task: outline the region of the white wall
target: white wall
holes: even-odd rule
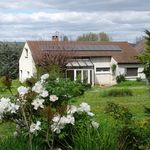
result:
[[[112,81],[111,66],[111,57],[98,57],[96,58],[91,58],[91,60],[94,65],[95,82],[95,84],[104,85],[110,85]],[[108,67],[110,68],[110,72],[96,72],[96,68],[101,68],[104,67]]]
[[[127,80],[136,80],[137,76],[138,77],[145,80],[145,76],[143,72],[142,74],[143,68],[144,67],[140,64],[118,64],[116,60],[114,58],[110,57],[100,57],[96,58],[91,58],[91,60],[94,65],[94,70],[95,84],[104,85],[112,85],[116,84],[116,76],[121,75],[121,74],[124,75],[126,74],[126,68],[138,68],[138,75],[136,76],[126,77]],[[110,72],[96,72],[96,68],[98,67],[108,67],[110,68]],[[113,68],[111,68],[114,63],[116,65],[116,69],[115,74],[113,74],[112,69]]]
[[[142,73],[143,69],[143,66],[140,64],[119,64],[118,67],[119,68],[117,74],[118,75],[122,74],[125,75],[126,73],[126,68],[138,68],[138,75],[136,76],[126,77],[126,79],[131,80],[136,80],[137,77],[145,80],[145,75],[146,74]]]
[[[36,69],[34,61],[30,50],[27,43],[26,43],[23,49],[19,62],[19,79],[22,83],[23,82],[28,78],[29,78],[35,74],[36,73]],[[28,51],[28,56],[26,59],[26,48]]]

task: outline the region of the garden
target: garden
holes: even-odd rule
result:
[[[110,87],[102,87],[96,86],[91,88],[88,84],[57,78],[48,74],[43,74],[38,80],[33,78],[26,81],[26,83],[21,84],[16,80],[10,81],[4,78],[0,80],[3,82],[0,85],[0,115],[1,119],[0,124],[0,149],[5,150],[7,149],[12,150],[90,150],[150,150],[150,101],[150,94],[149,87],[144,81],[125,81]]]

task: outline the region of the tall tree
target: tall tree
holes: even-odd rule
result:
[[[100,32],[99,35],[99,41],[111,41],[111,39],[108,34],[104,32]]]
[[[146,30],[145,31],[145,35],[146,33],[145,37],[146,43],[145,47],[146,45],[145,50],[142,54],[141,53],[138,57],[138,59],[142,62],[144,66],[144,70],[143,71],[145,74],[150,85],[150,31]]]
[[[23,45],[18,45],[17,43],[5,42],[0,42],[0,76],[6,76],[13,79],[13,78],[17,78],[18,76],[18,65],[19,61],[20,53],[23,47],[21,46]]]
[[[98,33],[94,33],[90,32],[91,33],[88,33],[81,35],[77,37],[77,41],[111,41],[111,39],[107,33],[103,32]]]

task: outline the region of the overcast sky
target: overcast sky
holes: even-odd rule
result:
[[[67,35],[71,39],[75,39],[75,37],[83,33],[94,32],[106,32],[111,36],[114,41],[125,41],[134,42],[135,38],[143,35],[145,29],[150,29],[150,0],[0,0],[0,40],[7,41],[20,41],[44,39],[50,39],[52,35],[57,31],[62,35]]]

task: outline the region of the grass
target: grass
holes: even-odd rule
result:
[[[96,115],[96,117],[100,122],[107,119],[107,115],[105,113],[105,108],[107,104],[107,102],[112,102],[128,107],[131,111],[136,119],[141,121],[146,117],[144,113],[144,106],[150,107],[150,97],[149,90],[148,86],[143,83],[132,82],[127,81],[127,82],[117,85],[110,87],[106,87],[102,88],[98,86],[93,87],[92,89],[88,91],[82,96],[72,99],[72,102],[78,105],[79,104],[84,101],[91,105],[92,112],[93,111]],[[115,97],[103,97],[103,93],[109,90],[118,89],[125,89],[123,88],[132,90],[133,96]],[[133,85],[128,87],[127,88],[127,84],[130,85],[128,84]]]
[[[112,88],[114,89],[110,89],[103,92],[102,95],[104,97],[122,97],[129,96],[133,96],[133,94],[131,90],[131,89],[122,88],[118,89],[119,88]]]
[[[11,94],[9,90],[0,82],[0,98],[3,97],[7,97],[11,96]],[[14,80],[12,82],[12,88],[11,89],[13,94],[15,95],[17,91],[17,89],[21,84],[18,79]],[[1,82],[1,78],[0,80]]]

